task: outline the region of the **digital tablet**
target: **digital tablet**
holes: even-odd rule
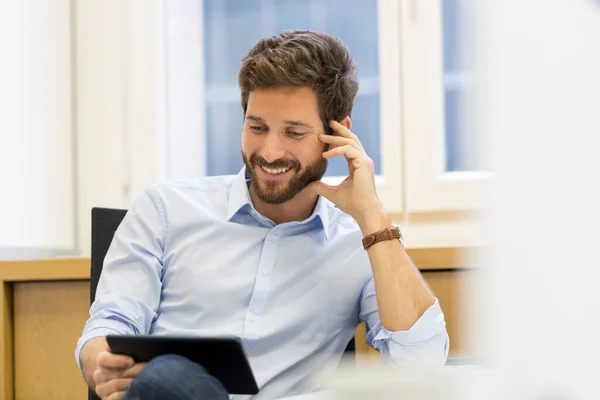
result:
[[[230,394],[257,394],[259,390],[249,363],[242,346],[240,338],[234,337],[205,337],[134,335],[108,335],[106,339],[112,353],[131,356],[136,362],[146,362],[159,355],[174,354],[180,355],[200,364],[212,375],[218,379]]]

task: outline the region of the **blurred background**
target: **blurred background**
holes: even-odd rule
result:
[[[179,0],[0,0],[0,261],[0,350],[7,368],[14,359],[14,393],[32,391],[31,376],[46,376],[57,359],[69,364],[40,389],[78,388],[64,393],[86,393],[70,353],[88,312],[88,282],[73,286],[71,281],[88,279],[90,246],[90,212],[92,207],[127,208],[147,185],[171,179],[237,173],[242,166],[240,155],[242,113],[236,80],[241,58],[259,38],[288,29],[320,30],[337,35],[350,47],[358,67],[360,87],[352,116],[354,130],[375,162],[377,190],[382,202],[403,231],[406,247],[442,304],[450,337],[450,355],[483,357],[501,375],[492,397],[472,398],[548,399],[600,399],[595,383],[600,344],[596,338],[599,327],[598,255],[600,138],[600,0],[583,0]],[[331,162],[326,179],[336,182],[346,175],[344,162]],[[0,376],[0,393],[12,393],[12,371]],[[40,328],[49,338],[16,339],[13,358],[11,335],[19,338]],[[356,332],[358,356],[369,353],[360,329]],[[37,346],[48,352],[47,363],[31,350]],[[45,280],[57,285],[51,292],[47,283],[24,283],[20,281]],[[62,347],[54,346],[56,337],[65,337]],[[74,324],[62,320],[67,313]]]

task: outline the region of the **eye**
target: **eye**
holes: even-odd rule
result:
[[[287,131],[286,133],[291,137],[296,138],[300,138],[304,136],[304,133],[293,131]]]
[[[249,126],[252,131],[256,133],[262,133],[267,132],[267,128],[263,126],[249,125],[251,126]]]

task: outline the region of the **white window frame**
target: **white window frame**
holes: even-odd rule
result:
[[[441,17],[441,0],[433,1],[413,1],[401,2],[401,41],[400,46],[402,50],[402,107],[404,119],[403,132],[403,153],[405,172],[406,211],[411,213],[418,212],[461,211],[481,209],[484,205],[486,190],[492,177],[491,173],[483,171],[449,172],[445,170],[445,129],[443,81],[443,49]]]
[[[404,170],[401,151],[402,147],[401,78],[399,72],[401,67],[400,46],[400,2],[396,0],[378,0],[378,33],[380,86],[380,119],[381,175],[376,177],[376,182],[378,195],[387,211],[391,213],[400,213],[404,211]]]

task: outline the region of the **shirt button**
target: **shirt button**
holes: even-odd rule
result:
[[[268,271],[265,269],[263,269],[262,272],[263,276],[267,276],[268,275]]]
[[[272,232],[274,236],[278,236],[279,235],[279,231],[278,229],[274,229]]]
[[[256,317],[255,316],[251,316],[250,319],[251,322],[256,322]]]

